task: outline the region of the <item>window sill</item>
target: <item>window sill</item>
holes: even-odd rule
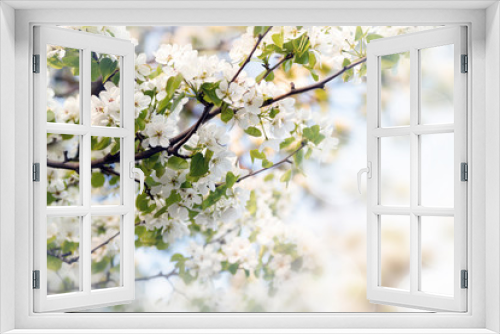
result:
[[[169,329],[155,330],[131,329],[127,330],[115,329],[104,329],[106,330],[92,329],[83,330],[77,329],[60,329],[56,330],[46,329],[42,330],[32,329],[21,329],[8,331],[4,334],[84,334],[175,334],[199,334],[203,333],[214,334],[230,334],[235,333],[254,334],[279,334],[283,333],[292,334],[306,333],[315,334],[367,334],[372,333],[376,334],[380,333],[389,334],[464,334],[477,334],[496,333],[486,329],[477,329],[205,329]]]

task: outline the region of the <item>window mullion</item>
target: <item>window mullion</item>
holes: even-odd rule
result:
[[[418,50],[414,48],[410,50],[410,152],[410,241],[410,290],[412,294],[416,293],[419,289],[419,243],[419,216],[417,216],[415,210],[419,203],[419,137],[414,131],[418,124],[419,114],[419,59]]]
[[[91,190],[91,134],[89,130],[82,138],[82,153],[80,169],[80,182],[82,189],[82,204],[86,211],[86,215],[83,218],[83,230],[81,236],[82,243],[80,256],[82,267],[81,271],[82,275],[82,284],[84,292],[90,294],[91,286],[91,216],[90,212]],[[91,92],[90,63],[91,63],[90,52],[88,48],[84,48],[81,67],[82,82],[81,87],[82,92],[81,96],[82,104],[82,123],[90,130],[91,109],[90,111]]]

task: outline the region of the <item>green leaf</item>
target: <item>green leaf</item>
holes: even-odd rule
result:
[[[298,166],[302,163],[304,156],[303,152],[304,151],[300,150],[294,155],[294,160],[296,165]]]
[[[361,39],[363,35],[363,32],[361,27],[359,26],[356,27],[355,36],[355,41],[357,41]]]
[[[104,257],[101,261],[97,262],[93,261],[92,260],[91,269],[92,274],[96,274],[104,271],[107,267],[109,263],[110,262],[109,257]]]
[[[378,34],[372,33],[371,33],[366,36],[366,41],[369,42],[373,40],[383,38],[383,36]]]
[[[59,259],[59,258],[49,255],[47,255],[47,269],[54,271],[57,271],[61,268],[62,264],[62,260]]]
[[[113,60],[109,58],[104,58],[100,60],[99,67],[102,77],[102,81],[103,83],[107,81],[117,68],[118,62]]]
[[[283,67],[285,72],[289,72],[291,68],[293,63],[293,59],[290,59],[288,60],[283,63]]]
[[[236,182],[238,178],[238,177],[231,172],[226,173],[226,182],[218,187],[208,195],[206,199],[202,202],[202,209],[205,209],[213,205],[223,197],[221,196],[226,196],[227,189],[231,188]]]
[[[255,159],[259,159],[261,160],[266,159],[266,154],[264,152],[260,152],[258,149],[254,149],[250,151],[250,154],[252,162],[253,163]]]
[[[320,129],[319,125],[315,125],[313,126],[308,128],[304,128],[303,130],[303,134],[304,138],[305,138],[317,145],[326,137],[320,133]]]
[[[97,151],[102,150],[109,146],[111,143],[112,142],[111,137],[102,137],[100,141],[99,141],[97,137],[92,137],[91,148],[91,150]]]
[[[299,64],[309,64],[309,52],[305,52],[300,55],[295,56],[295,62]]]
[[[167,81],[166,87],[166,91],[167,95],[165,99],[167,99],[167,102],[171,100],[174,95],[175,91],[179,88],[181,83],[182,83],[183,78],[181,74],[178,74],[178,75],[170,77]]]
[[[381,57],[381,70],[391,69],[392,68],[399,62],[399,58],[400,58],[399,54],[389,54],[391,55],[386,55]]]
[[[310,72],[311,75],[315,81],[318,81],[319,79],[319,77],[317,73],[315,73],[317,72],[311,69]]]
[[[255,26],[254,29],[253,34],[254,32],[254,37],[258,37],[257,36],[262,34],[270,27],[268,26]]]
[[[276,115],[280,112],[280,109],[278,108],[272,108],[269,113],[270,118],[274,119]]]
[[[284,38],[283,28],[280,33],[274,34],[272,35],[272,39],[275,44],[280,48],[283,48]]]
[[[228,266],[228,271],[233,275],[235,275],[239,267],[239,264],[237,263],[233,263]]]
[[[270,81],[274,80],[274,72],[272,71],[266,76],[265,80],[266,82],[270,82]]]
[[[97,188],[101,187],[104,185],[105,179],[104,175],[102,173],[98,172],[93,172],[91,178],[91,183],[92,187]]]
[[[244,131],[249,135],[254,137],[258,137],[262,136],[262,133],[258,128],[254,127],[249,127]]]
[[[99,65],[96,60],[92,58],[91,61],[91,81],[93,82],[97,80],[100,76],[101,75],[99,67]]]
[[[208,172],[209,168],[209,163],[210,159],[213,154],[213,152],[210,154],[208,153],[212,151],[207,150],[206,156],[204,158],[203,154],[199,152],[194,155],[191,160],[190,171],[190,175],[194,177],[199,177],[204,175]]]
[[[275,176],[273,173],[271,173],[267,175],[264,177],[264,180],[265,182],[273,180]]]
[[[263,160],[262,161],[262,167],[265,168],[269,168],[273,166],[274,164],[274,163],[266,159],[265,159]]]
[[[65,253],[73,253],[78,249],[79,245],[79,243],[78,242],[74,242],[67,240],[66,240],[62,243],[61,248],[62,252]]]
[[[309,54],[309,63],[308,65],[310,69],[313,69],[316,64],[316,57],[314,53],[315,52],[310,51]]]
[[[173,156],[169,158],[167,162],[167,167],[174,170],[180,170],[189,168],[189,164],[185,159],[175,156]]]
[[[226,185],[229,189],[230,188],[235,184],[238,179],[238,176],[234,175],[232,172],[228,172],[226,175]]]
[[[289,182],[291,178],[291,169],[288,170],[281,176],[280,181],[283,182]]]
[[[288,137],[290,138],[286,138],[283,142],[280,143],[280,149],[283,149],[287,147],[292,144],[295,140],[295,138],[293,137]]]
[[[220,106],[222,102],[222,100],[217,96],[216,91],[219,85],[219,83],[211,83],[207,82],[202,84],[200,88],[201,90],[205,95],[204,99],[208,102],[210,102],[218,106]]]
[[[234,115],[234,111],[225,104],[221,111],[221,120],[226,123],[230,121],[233,117]]]
[[[177,203],[181,201],[182,199],[180,195],[175,191],[171,191],[170,195],[169,196],[166,200],[165,205],[167,208],[171,205],[175,203]]]
[[[247,209],[249,214],[252,215],[256,214],[257,208],[256,194],[254,190],[253,189],[250,193],[250,197],[246,205],[246,209]]]
[[[120,138],[115,138],[115,143],[110,152],[111,155],[117,155],[115,154],[119,153],[120,149]]]

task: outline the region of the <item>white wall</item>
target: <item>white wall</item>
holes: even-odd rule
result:
[[[15,153],[13,144],[14,138],[14,99],[15,91],[14,87],[15,71],[15,10],[4,3],[0,3],[0,121],[0,253],[2,253],[0,264],[0,292],[0,333],[14,328],[14,288],[15,284],[14,277],[14,256],[6,256],[2,254],[14,254],[14,215],[15,211],[14,198],[15,181],[14,174]]]
[[[500,154],[498,148],[500,144],[500,136],[499,132],[500,120],[499,112],[500,102],[500,35],[500,7],[498,2],[487,9],[486,20],[486,65],[487,69],[486,84],[486,115],[487,119],[486,130],[486,163],[486,174],[488,180],[486,184],[486,216],[490,221],[486,230],[486,254],[497,254],[497,262],[493,265],[486,266],[486,327],[498,333],[500,329],[499,315],[500,311],[499,303],[500,297],[500,255],[500,248],[498,242],[498,238],[500,234],[500,172],[499,168]]]

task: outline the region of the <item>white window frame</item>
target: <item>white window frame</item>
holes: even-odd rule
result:
[[[34,162],[39,164],[39,181],[33,185],[34,203],[34,250],[33,269],[39,271],[39,288],[34,290],[34,312],[82,310],[96,307],[128,303],[134,300],[135,292],[134,230],[135,212],[135,178],[130,173],[134,167],[134,144],[135,130],[133,101],[135,76],[134,57],[134,45],[129,41],[49,26],[35,26],[34,31],[34,52],[39,55],[39,73],[33,74],[34,104]],[[76,49],[80,51],[80,81],[79,90],[80,124],[47,123],[45,111],[47,104],[47,45],[53,45]],[[60,216],[79,217],[79,277],[78,281],[79,291],[51,295],[47,295],[47,218]],[[47,206],[47,150],[46,139],[47,133],[79,135],[81,148],[79,156],[80,168],[79,174],[80,190],[78,206]],[[119,56],[120,80],[120,127],[91,126],[91,79],[90,66],[91,52],[95,52]],[[91,261],[92,216],[120,216],[120,281],[117,287],[92,290],[91,285]],[[91,136],[99,136],[120,138],[120,205],[91,205]]]
[[[432,29],[420,32],[375,40],[367,46],[367,155],[371,176],[367,181],[367,297],[370,302],[390,305],[409,306],[426,310],[464,311],[468,309],[466,304],[467,290],[461,287],[461,270],[467,270],[467,182],[461,180],[461,163],[467,163],[467,134],[466,127],[467,105],[467,73],[461,73],[461,56],[467,54],[466,43],[466,28],[462,26],[451,26]],[[422,124],[420,105],[421,60],[420,51],[427,48],[439,47],[444,45],[453,45],[454,74],[453,79],[454,120],[449,124]],[[452,285],[453,296],[447,296],[421,292],[421,249],[420,236],[422,223],[421,219],[425,216],[437,216],[452,217],[454,229],[453,246],[453,281],[447,283]],[[421,135],[453,133],[454,150],[453,155],[453,170],[454,204],[452,208],[434,207],[427,207],[421,204]],[[398,126],[386,127],[381,124],[381,56],[400,54],[408,51],[410,55],[409,110],[410,123],[406,126]],[[409,269],[410,283],[409,290],[404,290],[381,286],[382,271],[381,266],[381,216],[396,215],[409,217]],[[407,136],[409,140],[409,184],[410,192],[408,206],[393,206],[381,204],[382,138],[394,138],[402,135]]]
[[[16,333],[57,333],[76,333],[75,328],[88,329],[86,333],[124,332],[131,333],[195,332],[232,333],[245,328],[250,332],[381,333],[489,333],[500,332],[500,268],[499,257],[500,231],[499,226],[500,176],[498,172],[500,159],[499,113],[500,67],[500,14],[497,1],[436,1],[360,2],[334,1],[329,2],[305,1],[250,1],[205,3],[186,1],[181,4],[167,1],[163,3],[145,1],[140,4],[141,9],[114,9],[117,2],[101,0],[97,2],[6,1],[0,4],[0,38],[2,45],[0,56],[2,75],[0,83],[0,140],[0,189],[1,207],[0,289],[1,297],[0,310],[1,330]],[[356,313],[192,314],[119,314],[33,314],[33,292],[31,288],[32,223],[33,215],[29,198],[32,193],[31,171],[32,141],[32,105],[28,97],[32,96],[31,58],[32,28],[35,24],[98,25],[106,24],[127,25],[263,25],[271,23],[278,25],[294,24],[309,25],[327,24],[332,25],[422,25],[463,24],[469,27],[469,63],[468,94],[469,171],[469,214],[468,266],[469,270],[468,309],[466,313],[392,313],[386,314]],[[15,110],[15,129],[8,129],[12,124],[12,110]],[[120,3],[130,8],[138,5],[130,2]],[[15,95],[15,101],[4,97]],[[10,198],[15,187],[15,199]],[[16,140],[12,146],[12,134]]]

